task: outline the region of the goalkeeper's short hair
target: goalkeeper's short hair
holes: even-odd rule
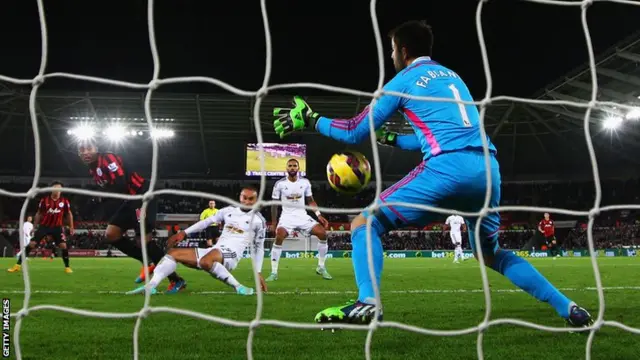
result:
[[[433,33],[430,25],[427,24],[426,21],[409,21],[402,24],[390,31],[389,36],[394,42],[397,48],[398,49],[405,48],[409,58],[417,58],[423,56],[431,56],[433,43]]]

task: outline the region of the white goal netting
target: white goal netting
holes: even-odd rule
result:
[[[640,335],[640,329],[632,328],[619,322],[603,320],[605,307],[603,289],[595,252],[592,231],[595,217],[602,211],[629,209],[640,209],[640,205],[620,205],[601,207],[601,189],[598,167],[589,126],[589,119],[594,108],[609,106],[632,109],[624,104],[597,101],[598,87],[594,54],[586,17],[587,11],[593,0],[575,1],[528,0],[533,2],[556,6],[570,6],[581,7],[581,20],[588,51],[592,88],[590,102],[576,102],[557,100],[537,100],[504,96],[492,97],[492,80],[481,21],[483,5],[487,2],[480,0],[477,5],[476,24],[487,85],[484,100],[475,102],[458,102],[479,105],[488,186],[483,209],[477,213],[458,213],[464,216],[479,216],[475,234],[476,248],[481,251],[479,231],[481,218],[491,212],[514,211],[549,212],[588,217],[588,247],[593,268],[599,303],[597,315],[586,342],[585,358],[590,360],[592,343],[597,330],[605,325],[619,328]],[[575,211],[563,209],[520,206],[489,208],[491,181],[489,159],[484,122],[486,106],[498,100],[526,103],[568,106],[585,109],[584,130],[592,166],[596,195],[591,211]],[[301,83],[269,85],[272,63],[271,37],[265,0],[260,1],[265,32],[266,50],[265,74],[261,88],[256,91],[242,90],[216,79],[204,77],[185,77],[160,79],[159,74],[161,62],[157,51],[154,27],[154,0],[148,0],[148,32],[154,66],[153,77],[149,83],[133,83],[67,73],[47,73],[48,36],[43,0],[37,0],[42,40],[42,52],[39,73],[33,79],[19,79],[0,75],[0,81],[32,86],[29,103],[29,108],[35,145],[35,171],[31,189],[25,193],[11,192],[0,189],[0,195],[25,198],[20,214],[20,223],[24,221],[29,201],[40,193],[49,192],[52,188],[38,188],[41,172],[41,157],[40,138],[36,114],[36,98],[39,89],[48,78],[67,78],[131,88],[147,90],[144,104],[145,118],[151,130],[153,125],[150,105],[154,90],[165,84],[203,82],[218,86],[238,95],[257,98],[254,109],[254,123],[258,142],[263,143],[259,113],[262,100],[270,90],[290,88],[313,88],[331,91],[338,93],[372,97],[375,105],[375,99],[382,95],[384,76],[383,47],[376,14],[376,0],[370,2],[370,11],[376,42],[379,67],[378,89],[371,93],[312,83]],[[380,322],[376,319],[368,326],[287,322],[262,318],[263,300],[255,267],[254,272],[257,291],[257,304],[255,317],[251,322],[233,320],[175,308],[150,306],[150,293],[145,294],[143,307],[136,313],[117,313],[97,312],[54,305],[30,306],[31,288],[27,261],[23,262],[25,291],[23,307],[16,313],[12,314],[16,319],[13,340],[16,358],[21,360],[20,333],[22,321],[30,312],[47,309],[100,318],[138,318],[133,333],[133,359],[139,359],[139,331],[142,320],[150,313],[165,312],[179,314],[232,326],[249,328],[246,349],[247,359],[253,359],[253,339],[256,328],[263,325],[302,329],[338,328],[368,331],[363,353],[366,359],[371,359],[371,348],[373,333],[378,327],[391,327],[428,335],[449,336],[477,333],[477,354],[479,359],[483,359],[483,333],[490,326],[500,324],[511,324],[551,332],[566,332],[572,329],[543,326],[529,322],[511,318],[491,319],[491,295],[483,259],[479,256],[480,268],[486,308],[484,319],[476,326],[464,329],[446,331],[422,328],[391,321]],[[214,199],[240,206],[235,200],[217,195],[199,192],[174,190],[162,190],[154,191],[157,180],[158,158],[158,146],[156,138],[152,138],[153,157],[149,191],[145,194],[135,196],[67,188],[66,192],[90,196],[144,200],[143,209],[152,197],[165,194]],[[373,123],[370,118],[370,124],[377,197],[381,192],[381,170]],[[377,302],[380,308],[379,290],[375,282],[369,220],[367,242],[370,273],[373,279]],[[434,208],[404,203],[388,203],[382,206],[410,206],[443,214],[457,212],[453,209]],[[259,198],[263,198],[266,182],[264,157],[261,157],[261,174]],[[363,209],[338,209],[320,208],[325,213],[353,213]],[[457,102],[454,99],[427,98],[410,97],[418,100]],[[640,1],[608,0],[617,3],[640,6]],[[254,208],[278,203],[273,201],[259,201]],[[146,247],[142,247],[145,265],[147,261]],[[399,93],[392,94],[407,98],[411,96]],[[19,249],[24,250],[24,245],[21,241]],[[20,239],[24,235],[20,225]],[[144,233],[144,221],[140,221]]]

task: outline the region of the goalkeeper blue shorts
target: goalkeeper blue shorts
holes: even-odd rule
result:
[[[381,233],[408,226],[423,227],[442,215],[416,208],[403,206],[384,206],[384,204],[402,202],[456,210],[467,212],[478,212],[483,208],[486,191],[486,175],[484,155],[482,151],[468,150],[441,154],[421,163],[404,178],[382,192],[376,203],[382,206],[371,213],[367,211],[363,214],[365,217],[374,216],[372,225]],[[500,225],[500,215],[494,211],[482,219],[480,233],[483,254],[492,254],[498,249],[498,232]],[[492,190],[489,204],[490,208],[499,207],[501,178],[497,158],[490,156]],[[471,248],[475,250],[476,246],[474,238],[477,217],[467,217],[466,221]]]

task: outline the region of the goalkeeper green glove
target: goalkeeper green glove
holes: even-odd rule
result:
[[[307,128],[315,128],[316,121],[320,117],[318,113],[314,112],[302,97],[298,96],[294,96],[293,101],[293,108],[274,108],[273,114],[276,119],[274,121],[274,129],[281,139],[293,132]]]
[[[396,145],[398,133],[387,131],[389,130],[385,127],[387,126],[382,127],[376,131],[376,135],[377,141],[380,145],[394,146]]]

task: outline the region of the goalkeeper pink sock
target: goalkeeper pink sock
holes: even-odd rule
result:
[[[171,274],[175,272],[177,264],[173,257],[169,255],[165,255],[161,260],[155,267],[152,279],[149,282],[149,286],[153,287],[157,287],[161,282]]]

